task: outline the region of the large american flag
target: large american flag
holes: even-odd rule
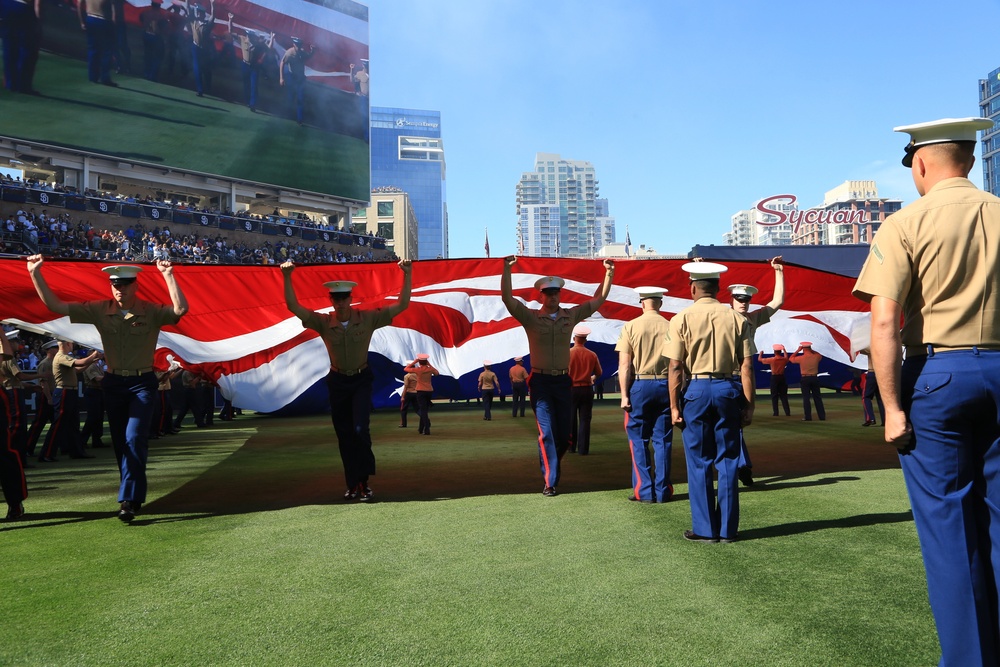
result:
[[[284,413],[322,410],[326,404],[322,380],[330,367],[324,343],[285,308],[280,268],[264,266],[177,265],[174,272],[191,308],[178,325],[161,330],[156,364],[165,368],[173,358],[186,367],[198,367],[215,378],[223,394],[240,407],[266,412]],[[503,259],[422,260],[413,264],[413,296],[408,309],[372,337],[369,360],[376,377],[373,399],[375,407],[398,406],[403,366],[424,351],[442,375],[435,379],[435,395],[446,398],[477,397],[476,381],[484,360],[490,359],[506,394],[510,390],[506,372],[515,356],[529,356],[524,330],[508,314],[499,296]],[[786,266],[786,303],[770,323],[757,330],[756,346],[769,354],[775,342],[794,350],[801,341],[810,341],[824,357],[825,386],[840,388],[850,381],[853,369],[863,367],[854,357],[869,323],[867,305],[851,296],[854,279],[797,266]],[[618,368],[614,347],[622,324],[642,313],[633,287],[647,285],[666,287],[662,313],[668,318],[691,303],[688,276],[680,268],[682,260],[624,260],[617,263],[614,286],[605,305],[587,321],[592,331],[588,344],[599,356],[607,378]],[[302,306],[317,310],[332,309],[322,282],[341,278],[359,283],[353,294],[355,308],[373,308],[393,304],[402,286],[402,272],[395,264],[320,264],[297,267],[292,277]],[[0,318],[9,323],[71,339],[86,347],[101,347],[96,330],[50,313],[36,295],[23,260],[1,259],[0,264]],[[539,307],[533,283],[543,275],[559,275],[567,281],[562,293],[565,306],[590,300],[605,274],[600,261],[522,257],[514,266],[513,293],[530,307]],[[110,298],[109,282],[99,263],[46,260],[43,270],[50,287],[66,302]],[[767,262],[732,262],[722,279],[723,287],[736,283],[753,284],[760,289],[754,304],[764,304],[772,298],[773,270]],[[166,287],[155,266],[147,265],[139,276],[139,298],[169,304]],[[757,364],[759,386],[767,386],[766,371]],[[797,382],[797,367],[789,366],[789,383]]]

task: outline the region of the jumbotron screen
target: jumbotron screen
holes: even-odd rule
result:
[[[41,18],[20,17],[12,28],[25,43],[29,57],[20,61],[7,90],[0,90],[3,108],[0,135],[119,160],[364,201],[369,199],[369,8],[351,0],[162,0],[40,0]]]

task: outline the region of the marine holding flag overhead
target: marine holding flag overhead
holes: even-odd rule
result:
[[[296,265],[291,260],[281,264],[286,304],[289,310],[302,321],[303,326],[318,333],[326,346],[330,361],[330,370],[326,380],[332,419],[343,464],[347,488],[343,496],[345,500],[372,501],[373,493],[368,484],[369,476],[375,474],[375,462],[370,433],[370,417],[373,374],[368,365],[368,348],[375,329],[386,326],[409,305],[411,293],[411,261],[401,259],[397,264],[403,273],[403,283],[398,302],[390,307],[366,310],[354,309],[351,304],[351,293],[357,283],[350,281],[332,281],[324,283],[334,309],[332,313],[315,312],[300,305],[291,279]]]
[[[539,430],[538,442],[540,463],[544,484],[542,494],[547,497],[556,496],[560,473],[560,461],[570,446],[572,410],[570,365],[570,339],[574,326],[597,311],[609,296],[614,272],[614,262],[604,259],[605,276],[591,300],[570,308],[562,308],[559,295],[566,281],[556,276],[548,276],[538,279],[534,285],[541,295],[541,307],[534,311],[513,296],[512,279],[512,268],[518,257],[508,256],[504,260],[501,288],[502,300],[508,311],[524,328],[528,343],[532,367],[528,382],[531,403]]]
[[[148,438],[157,392],[157,378],[153,371],[154,353],[161,326],[176,324],[188,310],[188,304],[178,284],[169,261],[157,261],[156,266],[162,275],[172,302],[170,306],[159,305],[137,298],[137,277],[142,269],[137,266],[109,266],[102,269],[110,278],[112,299],[74,303],[63,302],[49,287],[42,274],[43,259],[39,254],[27,258],[27,268],[38,295],[49,310],[61,315],[69,315],[71,322],[93,324],[100,335],[108,367],[102,382],[110,432],[120,472],[119,520],[130,523],[145,501],[147,492],[146,464],[148,455]]]
[[[885,407],[885,439],[898,449],[927,573],[928,592],[942,651],[941,666],[1000,665],[1000,362],[1000,199],[977,188],[967,177],[974,164],[977,131],[992,128],[995,123],[983,118],[945,119],[895,128],[912,136],[903,159],[921,198],[888,218],[877,232],[853,293],[872,305],[871,355]]]

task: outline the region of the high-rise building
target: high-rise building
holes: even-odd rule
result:
[[[984,189],[1000,197],[1000,67],[990,73],[986,79],[980,81],[980,105],[981,117],[988,118],[994,121],[997,125],[990,129],[983,132],[981,141],[982,151],[981,159],[984,179]]]
[[[523,254],[539,256],[593,257],[606,242],[608,224],[613,225],[613,218],[604,214],[602,222],[598,220],[598,183],[592,163],[583,161],[565,160],[556,154],[538,153],[535,158],[535,169],[531,172],[524,172],[516,188],[518,227],[518,247]],[[556,234],[547,245],[542,241],[543,233],[535,234],[535,221],[541,230],[542,209],[521,210],[527,207],[545,206],[545,228],[550,236]],[[553,228],[554,213],[558,210],[558,235]],[[602,211],[607,212],[605,203]]]
[[[902,201],[879,197],[876,182],[871,180],[853,180],[845,182],[826,193],[822,205],[803,213],[797,230],[793,232],[792,245],[835,245],[870,244],[882,221],[902,208]]]
[[[597,249],[616,243],[616,233],[615,218],[609,214],[609,203],[607,198],[598,198],[595,202],[596,206],[597,244]]]
[[[389,187],[384,186],[371,194],[371,206],[353,211],[350,231],[358,235],[374,234],[386,240],[386,248],[402,259],[416,259],[419,253],[417,233],[418,225],[409,195],[401,190],[392,191]]]
[[[371,182],[373,194],[384,188],[397,188],[407,193],[416,216],[419,259],[448,258],[448,216],[446,198],[446,168],[442,137],[440,112],[397,108],[371,107]]]

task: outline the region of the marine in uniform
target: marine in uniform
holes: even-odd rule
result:
[[[673,425],[681,426],[685,445],[692,524],[692,529],[684,532],[685,539],[702,542],[730,542],[738,538],[739,509],[737,475],[741,427],[751,423],[754,406],[754,393],[752,344],[748,320],[717,300],[720,274],[728,269],[724,265],[705,262],[690,262],[681,267],[691,275],[691,293],[694,303],[676,314],[670,323],[667,355],[670,360],[668,372]],[[718,492],[714,489],[712,469],[718,474]]]
[[[400,260],[398,264],[403,274],[402,290],[396,303],[386,308],[362,310],[351,307],[351,294],[356,283],[349,281],[331,281],[325,283],[334,309],[332,313],[315,312],[300,305],[291,278],[296,265],[291,260],[281,264],[286,304],[289,310],[302,321],[303,326],[318,333],[326,346],[331,364],[326,380],[333,424],[337,437],[347,488],[343,496],[345,500],[371,501],[373,493],[367,482],[376,469],[370,431],[370,417],[373,374],[367,362],[369,344],[375,330],[391,323],[392,319],[408,307],[411,294],[411,264],[409,260]]]
[[[20,346],[18,329],[6,333],[12,352],[11,358],[0,361],[0,376],[6,401],[5,409],[7,413],[8,428],[14,449],[19,453],[25,467],[30,467],[26,462],[28,436],[24,381],[36,379],[40,376],[36,373],[23,371],[17,364],[16,359]]]
[[[403,384],[401,391],[401,401],[400,409],[401,421],[399,427],[403,428],[407,427],[407,417],[410,406],[419,416],[419,410],[417,400],[417,376],[413,373],[404,373]]]
[[[81,28],[86,31],[87,45],[88,79],[92,82],[116,87],[111,78],[111,66],[116,43],[115,20],[117,9],[111,0],[79,0],[77,8]]]
[[[790,409],[788,399],[788,387],[785,375],[785,369],[789,361],[789,357],[786,353],[783,345],[775,343],[772,347],[774,355],[766,358],[762,349],[759,353],[757,361],[770,367],[771,376],[769,386],[770,395],[772,404],[773,416],[779,416],[778,408],[780,400],[785,416],[790,416]]]
[[[83,451],[80,434],[79,387],[78,369],[83,370],[97,361],[100,353],[96,350],[82,360],[74,356],[74,343],[67,341],[59,341],[59,350],[53,359],[53,373],[55,384],[52,403],[54,417],[39,457],[39,462],[54,462],[56,452],[68,455],[72,458],[94,458]]]
[[[753,346],[752,354],[756,356],[757,352],[754,340],[757,329],[770,321],[775,312],[783,305],[785,288],[784,281],[784,268],[781,256],[777,256],[769,262],[774,270],[775,282],[772,300],[763,307],[751,312],[749,311],[750,303],[759,290],[754,286],[743,284],[730,285],[729,290],[731,294],[731,305],[736,312],[744,316],[750,325],[750,335]],[[752,464],[744,435],[741,429],[740,440],[740,457],[738,471],[739,480],[747,486],[753,486]]]
[[[528,382],[532,406],[539,432],[538,440],[540,464],[544,484],[542,495],[549,497],[557,495],[561,459],[569,447],[572,415],[569,369],[570,337],[574,326],[597,311],[607,298],[613,281],[614,265],[610,259],[604,259],[605,275],[593,298],[575,307],[563,308],[560,303],[561,290],[566,281],[556,276],[546,276],[535,281],[534,286],[540,292],[542,305],[538,310],[530,309],[513,296],[512,269],[517,260],[516,255],[504,258],[504,266],[501,281],[502,300],[508,311],[524,328],[528,343],[532,366]]]
[[[2,43],[3,71],[4,85],[9,91],[33,94],[37,94],[33,86],[33,79],[41,43],[41,22],[42,0],[0,0],[0,39]]]
[[[509,379],[511,383],[512,395],[512,417],[524,417],[526,400],[528,392],[527,383],[529,375],[528,371],[524,368],[523,357],[518,356],[514,358],[515,364],[509,369]]]
[[[27,490],[23,467],[23,461],[20,454],[14,447],[8,423],[9,408],[6,405],[4,410],[0,410],[0,486],[4,495],[7,506],[6,520],[10,521],[20,519],[24,514],[23,502],[27,495]],[[6,362],[14,358],[13,348],[7,336],[0,336],[0,361]],[[6,393],[4,399],[6,403]]]
[[[215,22],[215,7],[214,0],[210,0],[209,9],[207,15],[204,8],[198,4],[192,5],[185,0],[191,37],[191,57],[197,97],[201,97],[207,92],[211,92],[212,74],[213,63],[216,53],[212,34]]]
[[[43,430],[46,424],[51,422],[53,413],[52,408],[52,391],[54,387],[54,380],[52,372],[52,361],[58,350],[58,341],[51,340],[41,345],[46,356],[38,362],[36,369],[38,380],[35,403],[36,407],[35,416],[28,430],[28,437],[26,445],[26,453],[30,456],[34,455]]]
[[[632,492],[628,500],[646,503],[670,501],[672,497],[671,466],[673,425],[671,419],[666,348],[669,332],[669,320],[659,313],[666,289],[652,285],[635,288],[642,308],[642,315],[623,324],[615,349],[619,354],[618,379],[621,395],[621,407],[625,414],[625,429],[630,449]]]
[[[495,391],[498,387],[498,378],[490,368],[491,362],[487,360],[484,363],[484,369],[480,374],[477,382],[484,408],[484,415],[483,419],[487,421],[491,420],[491,409]]]
[[[104,368],[99,359],[82,370],[82,376],[85,408],[87,416],[80,434],[81,443],[85,446],[89,439],[93,448],[105,447],[102,439],[104,432],[104,409],[103,392],[101,385],[104,375]]]
[[[315,52],[313,48],[306,49],[300,38],[292,37],[292,47],[286,50],[279,63],[279,85],[285,87],[288,91],[290,105],[294,107],[296,120],[300,126],[304,121],[305,95],[305,85],[306,81],[305,68],[305,63],[312,57]]]
[[[800,365],[800,384],[803,401],[804,416],[802,421],[812,421],[812,412],[810,398],[815,405],[817,416],[820,421],[824,421],[826,416],[818,376],[820,363],[822,359],[822,355],[812,349],[812,342],[803,341],[789,359],[790,363]]]
[[[920,198],[883,221],[854,289],[855,296],[871,303],[872,329],[870,349],[885,408],[885,440],[900,449],[900,459],[927,574],[928,593],[942,651],[940,666],[1000,665],[1000,449],[1000,199],[977,188],[967,177],[974,164],[977,131],[992,129],[994,122],[983,118],[944,119],[894,129],[911,135],[902,164],[909,167]]]
[[[861,389],[864,420],[862,427],[868,427],[877,423],[875,417],[874,407],[877,403],[882,425],[885,426],[885,408],[878,385],[877,378],[872,361],[870,348],[865,348],[858,353],[865,355],[868,361],[868,369],[861,377]]]
[[[160,328],[177,323],[188,310],[188,304],[178,284],[170,261],[156,261],[171,299],[171,306],[160,305],[137,298],[137,277],[142,268],[135,266],[108,266],[101,270],[109,276],[112,299],[67,304],[55,295],[45,281],[42,269],[44,262],[40,254],[27,259],[28,272],[42,301],[54,314],[69,315],[71,322],[93,324],[101,337],[107,368],[102,384],[110,434],[120,473],[118,518],[126,524],[132,521],[146,499],[147,491],[146,463],[148,456],[148,439],[158,381],[153,371],[153,360]]]
[[[569,367],[571,383],[572,414],[571,425],[570,451],[582,455],[589,455],[591,425],[594,400],[594,383],[603,373],[596,353],[586,348],[586,341],[591,332],[591,328],[580,325],[573,330],[573,345],[570,350],[570,358]]]
[[[432,377],[439,374],[438,370],[430,364],[428,353],[419,353],[413,363],[403,370],[407,373],[413,373],[416,377],[417,409],[419,420],[418,434],[430,435],[431,422],[429,416],[429,412],[432,405],[433,390]]]

